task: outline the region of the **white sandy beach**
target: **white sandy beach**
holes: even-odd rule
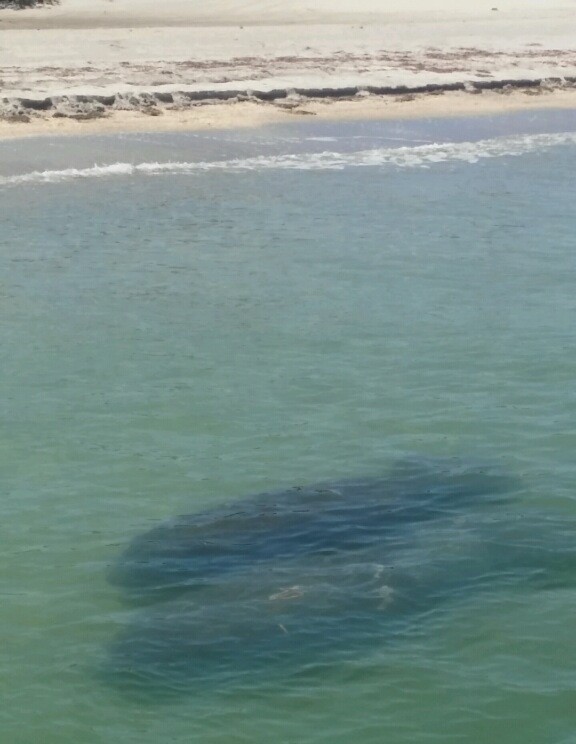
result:
[[[288,2],[213,0],[209,3],[187,0],[62,0],[60,5],[22,10],[0,9],[0,137],[49,133],[187,129],[258,124],[306,115],[331,118],[482,114],[519,108],[576,107],[576,0],[467,0],[411,0],[409,9],[391,0],[292,0]],[[416,94],[406,89],[395,95],[368,95],[366,88],[445,86],[464,83],[465,90]],[[289,95],[294,89],[355,88],[351,95],[335,98]],[[222,101],[208,99],[191,103],[182,93],[241,91],[242,95]],[[537,85],[478,90],[475,86],[506,81],[545,81]],[[271,101],[256,100],[249,92],[254,91],[288,91],[288,97]],[[116,97],[95,107],[76,96]],[[48,100],[45,108],[22,105],[22,100]],[[164,103],[154,97],[164,93]]]

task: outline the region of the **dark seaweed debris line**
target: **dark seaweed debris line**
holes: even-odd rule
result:
[[[309,101],[350,100],[368,95],[403,99],[407,96],[422,94],[439,94],[451,92],[465,92],[471,94],[480,94],[484,91],[496,91],[507,93],[516,90],[539,93],[557,88],[564,88],[576,85],[576,77],[561,77],[563,78],[482,80],[415,86],[361,86],[318,88],[275,89],[265,90],[251,89],[162,91],[104,95],[68,95],[39,98],[7,97],[0,99],[0,119],[25,122],[30,121],[32,117],[56,117],[85,120],[105,117],[119,110],[139,111],[151,115],[159,115],[165,110],[182,110],[196,106],[230,102],[250,101],[262,104],[278,104],[288,99],[302,102]]]

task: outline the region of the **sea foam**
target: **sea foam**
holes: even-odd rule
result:
[[[222,160],[190,162],[144,162],[135,164],[123,162],[80,168],[38,171],[8,176],[0,176],[0,186],[11,186],[30,183],[35,184],[64,182],[70,180],[122,176],[173,174],[193,174],[211,171],[239,172],[275,170],[340,170],[353,167],[427,168],[439,163],[461,162],[476,163],[483,159],[522,155],[545,150],[555,147],[576,144],[576,131],[563,133],[527,135],[487,139],[474,142],[454,142],[383,148],[346,152],[327,151],[315,153],[284,154]]]

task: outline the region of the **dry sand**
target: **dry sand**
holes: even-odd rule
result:
[[[0,10],[0,137],[50,133],[186,129],[251,125],[315,115],[320,118],[402,117],[491,113],[515,108],[576,107],[576,0],[410,0],[410,12],[391,0],[254,0],[245,2],[222,0],[64,0],[57,6],[23,10]],[[393,91],[396,87],[421,88],[432,85],[443,88],[457,85],[465,90],[441,94],[441,90],[416,94],[410,90]],[[337,100],[313,90],[350,88]],[[502,81],[545,81],[541,84],[502,87]],[[215,96],[231,94],[231,99],[219,102]],[[269,91],[277,91],[272,100],[262,100]],[[386,91],[386,95],[367,94],[367,90]]]

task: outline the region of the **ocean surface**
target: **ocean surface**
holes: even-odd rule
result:
[[[318,124],[307,121],[252,131],[31,140],[0,143],[0,416],[0,638],[0,740],[5,744],[309,743],[418,744],[574,744],[576,740],[576,545],[576,179],[576,112],[550,112],[478,119]],[[437,494],[437,481],[465,471],[472,493],[484,472],[499,472],[511,484],[501,499],[464,502],[458,516],[442,514],[441,523],[415,519],[379,546],[370,581],[398,565],[410,579],[414,611],[397,614],[387,576],[379,582],[378,631],[351,622],[362,543],[348,557],[337,541],[331,548],[324,587],[339,591],[338,575],[351,592],[321,606],[331,639],[318,654],[305,642],[280,660],[260,660],[258,639],[249,640],[224,676],[187,666],[185,685],[174,687],[173,660],[141,668],[136,686],[117,680],[109,659],[128,631],[136,666],[150,641],[131,629],[154,622],[156,608],[131,604],[110,578],[133,544],[171,517],[251,504],[253,494],[388,476],[399,462],[425,462],[430,474],[418,481],[423,494]],[[299,587],[318,571],[318,557],[299,555],[286,582],[266,584],[267,599],[308,602]],[[253,568],[237,579],[232,565],[225,582],[233,602],[240,584],[249,597],[271,579]],[[236,609],[207,592],[208,625],[225,620],[234,633]],[[190,605],[177,605],[178,643],[189,654],[189,634],[206,632],[189,623]],[[502,564],[486,569],[495,544],[510,551]],[[162,615],[160,645],[175,634],[169,612]],[[405,492],[392,477],[390,491],[397,501]],[[245,544],[248,562],[257,549]]]

